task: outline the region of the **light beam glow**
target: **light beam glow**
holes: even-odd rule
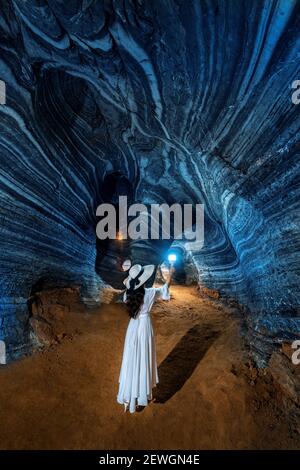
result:
[[[176,254],[175,254],[172,253],[168,255],[168,258],[169,262],[175,262],[177,258]]]

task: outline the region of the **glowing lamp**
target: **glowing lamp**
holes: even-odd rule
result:
[[[174,253],[170,254],[169,253],[168,258],[169,262],[173,263],[175,262],[177,258],[176,254],[172,254]]]

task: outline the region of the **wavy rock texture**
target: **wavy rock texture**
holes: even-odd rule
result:
[[[257,357],[264,357],[269,344],[299,335],[299,143],[300,107],[291,103],[291,82],[300,78],[300,4],[295,0],[150,0],[83,1],[0,0],[0,77],[7,84],[7,104],[0,107],[1,270],[1,338],[6,340],[11,357],[30,344],[28,321],[28,296],[45,285],[79,285],[86,301],[94,302],[107,272],[119,284],[118,259],[130,251],[136,261],[158,262],[166,246],[161,243],[136,243],[120,247],[95,241],[96,208],[102,201],[113,200],[120,194],[127,194],[131,202],[205,203],[205,246],[191,256],[201,284],[235,298],[249,308],[248,323]]]

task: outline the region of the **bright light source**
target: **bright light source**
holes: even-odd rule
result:
[[[175,262],[177,258],[176,254],[169,254],[168,257],[169,262]]]

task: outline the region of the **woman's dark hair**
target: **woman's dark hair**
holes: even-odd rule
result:
[[[134,278],[130,283],[130,288],[127,290],[126,295],[126,304],[128,312],[130,317],[135,319],[138,314],[143,302],[144,298],[145,290],[144,285],[143,285],[138,288],[134,290],[135,280]]]

